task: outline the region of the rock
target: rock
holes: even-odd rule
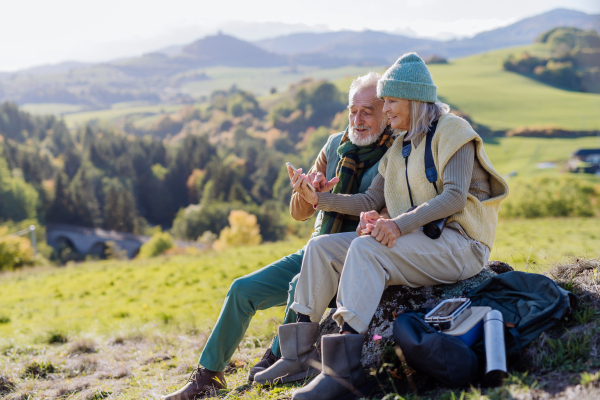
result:
[[[498,274],[502,274],[508,272],[514,271],[514,270],[509,264],[499,261],[488,261],[487,265],[492,271]]]
[[[509,265],[496,261],[490,261],[480,273],[468,279],[449,285],[426,286],[419,288],[411,288],[404,286],[388,286],[382,296],[381,300],[367,331],[361,359],[364,369],[378,368],[381,363],[382,347],[385,343],[393,341],[393,329],[392,324],[396,316],[407,310],[416,310],[420,308],[433,308],[443,300],[465,295],[466,290],[474,288],[494,276],[507,271],[506,267],[512,270]],[[320,343],[320,337],[326,334],[339,333],[339,328],[331,317],[336,309],[332,309],[326,313],[321,321],[319,338],[317,343]],[[378,335],[383,338],[377,343],[373,341],[373,335]]]

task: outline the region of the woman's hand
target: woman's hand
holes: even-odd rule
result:
[[[373,224],[367,224],[367,229],[371,229],[370,235],[373,237],[383,245],[386,245],[390,248],[394,247],[396,239],[401,236],[401,231],[393,220],[389,219],[380,218]]]
[[[380,214],[373,210],[368,212],[361,212],[360,221],[357,227],[356,231],[358,236],[370,234],[372,229],[376,221],[381,218]],[[371,228],[368,228],[369,225]]]
[[[301,167],[294,172],[288,165],[288,173],[290,177],[290,182],[295,192],[298,192],[303,199],[309,203],[315,205],[318,203],[318,195],[309,188],[308,185],[309,180],[307,176],[302,173]]]

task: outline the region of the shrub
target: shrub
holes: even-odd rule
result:
[[[46,378],[49,374],[53,373],[58,372],[58,368],[50,361],[42,362],[41,363],[35,360],[27,364],[23,373],[23,378],[34,378],[41,379]]]
[[[28,265],[34,265],[34,255],[30,240],[26,238],[22,237],[8,236],[8,228],[4,227],[0,227],[0,270],[12,270]]]
[[[72,343],[69,347],[69,353],[72,354],[93,353],[97,352],[96,346],[95,342],[89,339],[81,339]]]
[[[590,217],[599,213],[600,188],[590,183],[572,176],[563,176],[561,177],[542,177],[531,179],[516,179],[510,183],[511,193],[507,200],[502,203],[499,216],[507,218],[568,217]]]
[[[282,212],[281,205],[271,201],[267,201],[260,207],[254,204],[245,204],[238,202],[215,202],[201,204],[191,205],[185,208],[180,209],[174,221],[171,231],[175,238],[187,240],[198,240],[206,231],[215,232],[221,232],[224,228],[228,226],[228,217],[231,211],[236,209],[241,210],[256,216],[260,229],[261,234],[265,240],[272,241],[282,240],[285,236],[286,230],[286,226],[281,217]],[[289,189],[289,178],[285,172],[287,181],[286,185]]]
[[[26,182],[22,177],[11,173],[4,158],[0,158],[0,200],[0,219],[7,220],[12,220],[19,221],[28,218],[35,218],[37,213],[36,209],[39,202],[39,196],[34,187]]]
[[[140,250],[139,257],[153,257],[157,256],[161,254],[166,250],[172,248],[174,244],[172,236],[166,232],[157,232],[153,234],[150,240],[142,245]]]
[[[16,386],[16,385],[11,378],[1,375],[0,376],[0,396],[3,396],[15,390]]]
[[[241,210],[232,210],[228,218],[230,226],[223,229],[220,234],[219,238],[214,244],[215,249],[220,250],[229,247],[259,244],[262,240],[260,233],[260,229],[258,225],[256,216]]]
[[[68,341],[68,337],[65,333],[58,331],[53,331],[48,333],[48,337],[47,342],[50,344],[60,344],[67,343]]]

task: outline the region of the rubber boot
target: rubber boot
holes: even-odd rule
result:
[[[335,335],[327,335],[322,337],[322,372],[309,384],[295,391],[292,396],[292,400],[326,400],[349,399],[365,397],[365,393],[359,390],[366,388],[367,378],[360,361],[364,339],[364,335],[356,334],[343,335],[337,334]]]
[[[318,358],[317,351],[315,345],[319,330],[319,323],[293,323],[279,326],[280,347],[282,356],[277,362],[267,369],[254,375],[254,381],[259,384],[267,384],[285,383],[307,379],[319,374],[321,364]]]

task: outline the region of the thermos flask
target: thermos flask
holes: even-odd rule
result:
[[[507,369],[506,354],[504,336],[504,327],[503,316],[501,312],[497,310],[490,310],[484,317],[484,339],[486,362],[486,371],[485,380],[489,385],[496,386],[502,383],[502,381],[507,375]]]

